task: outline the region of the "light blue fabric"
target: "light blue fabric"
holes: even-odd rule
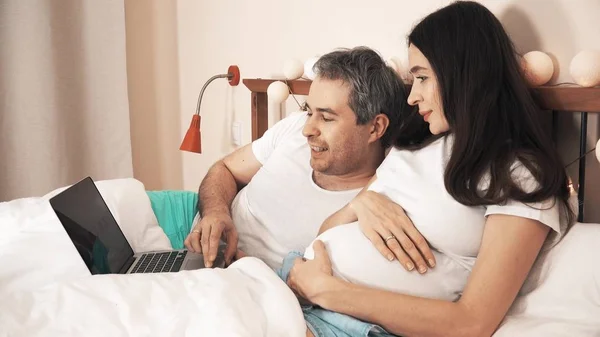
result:
[[[302,308],[305,320],[309,328],[315,337],[382,337],[393,336],[377,325],[359,320],[353,317],[323,309],[318,306],[302,306]],[[287,279],[296,259],[304,256],[300,253],[295,251],[289,253],[284,259],[281,268],[275,271],[282,280],[287,282]]]
[[[197,212],[198,194],[190,191],[177,191],[165,190],[163,191],[147,191],[151,204],[151,206],[158,221],[159,226],[161,227],[169,239],[173,249],[184,249],[183,243],[190,231],[193,224],[193,220]]]

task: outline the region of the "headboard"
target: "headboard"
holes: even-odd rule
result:
[[[541,110],[551,111],[552,117],[552,133],[555,134],[557,127],[557,120],[556,113],[560,111],[580,113],[579,170],[579,187],[577,191],[578,195],[579,211],[578,221],[583,222],[584,208],[585,176],[587,139],[587,121],[588,113],[600,113],[600,87],[591,88],[573,87],[542,86],[533,88],[533,95]],[[251,92],[252,140],[260,138],[268,128],[268,102],[267,89],[269,85],[278,79],[243,79],[243,83]],[[307,80],[288,80],[287,83],[292,94],[303,95],[308,95],[310,87],[312,82]]]

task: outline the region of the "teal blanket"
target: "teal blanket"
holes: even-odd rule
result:
[[[194,217],[197,213],[198,194],[190,191],[175,191],[165,190],[163,191],[147,191],[151,204],[152,208],[160,226],[168,237],[174,249],[180,249],[184,248],[183,242],[187,236],[191,229]]]

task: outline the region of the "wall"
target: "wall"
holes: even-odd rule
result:
[[[179,78],[177,46],[177,11],[176,2],[159,0],[125,0],[128,87],[130,107],[132,154],[134,177],[144,183],[147,190],[168,189],[183,189],[182,156],[178,149],[180,142],[180,124]]]
[[[132,151],[130,145],[130,128],[127,86],[124,12],[122,0],[97,1],[93,0],[36,1],[4,0],[0,2],[0,201],[43,195],[56,188],[75,183],[89,175],[97,180],[132,177]]]
[[[176,16],[180,120],[178,142],[184,134],[196,105],[197,96],[203,84],[210,76],[225,72],[230,63],[239,65],[243,78],[269,77],[281,77],[283,64],[287,58],[303,59],[325,53],[336,47],[352,47],[358,45],[366,45],[378,50],[385,58],[393,56],[406,60],[406,35],[419,19],[451,1],[443,0],[403,1],[383,0],[376,3],[361,0],[299,1],[264,0],[250,1],[228,0],[214,1],[178,0],[176,13],[168,15]],[[576,52],[583,49],[600,49],[598,14],[600,10],[600,1],[592,0],[489,0],[481,2],[493,11],[505,25],[520,52],[541,50],[551,53],[561,66],[553,83],[569,81],[568,64]],[[203,154],[182,153],[182,180],[184,189],[195,191],[211,164],[234,149],[231,140],[231,125],[235,120],[243,123],[243,143],[249,143],[251,138],[250,94],[243,84],[233,88],[228,86],[225,80],[217,80],[206,90],[202,106]],[[577,121],[572,114],[560,114],[559,147],[566,163],[577,157]],[[590,156],[588,162],[588,203],[593,204],[600,199],[600,195],[591,193],[592,189],[599,190],[600,178],[595,172],[600,172],[597,162]],[[591,118],[589,143],[594,143],[598,136],[597,121]],[[600,208],[596,213],[588,206],[587,221],[600,221]],[[284,107],[283,112],[294,109],[295,103],[290,97]],[[573,165],[570,171],[577,171],[577,165]]]
[[[368,1],[281,1],[270,0],[252,1],[194,1],[180,0],[178,4],[180,80],[182,116],[181,129],[183,133],[195,106],[195,101],[202,84],[212,75],[226,71],[229,64],[238,64],[243,78],[270,77],[281,76],[284,61],[289,58],[305,59],[312,56],[325,53],[335,48],[367,45],[387,56],[404,54],[404,36],[416,18],[422,17],[439,6],[441,1],[411,1],[407,12],[398,1],[383,1],[377,9]],[[231,89],[225,81],[213,83],[207,90],[202,104],[204,153],[200,155],[184,154],[183,168],[184,188],[195,190],[213,162],[235,148],[232,144],[230,126],[233,121],[241,121],[244,126],[242,138],[244,144],[251,141],[250,92],[242,85]],[[410,19],[398,19],[405,11]],[[291,97],[287,105],[291,109],[295,103]]]

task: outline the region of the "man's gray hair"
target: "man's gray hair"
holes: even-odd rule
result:
[[[406,90],[402,81],[398,74],[390,67],[385,62],[377,52],[367,47],[358,47],[351,49],[340,49],[324,55],[315,63],[313,70],[318,77],[330,80],[341,80],[350,86],[349,106],[357,116],[357,124],[363,125],[371,121],[379,114],[383,113],[389,118],[390,123],[386,132],[381,139],[382,146],[386,147],[392,144],[394,136],[400,125],[402,116],[407,116],[412,111],[407,102]]]

